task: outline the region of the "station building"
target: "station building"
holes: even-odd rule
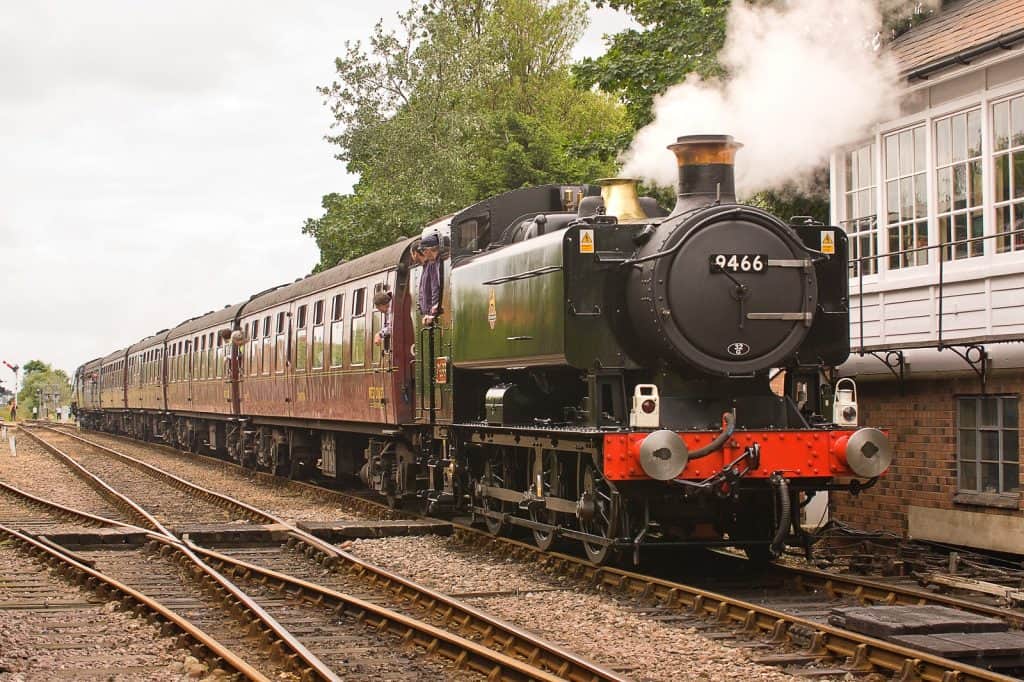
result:
[[[895,464],[876,486],[858,496],[831,495],[831,518],[861,529],[889,531],[913,538],[1024,554],[1024,508],[1021,497],[1021,413],[1024,388],[1024,3],[1020,0],[963,0],[946,4],[942,11],[892,42],[888,48],[900,62],[903,89],[899,117],[878,124],[868,138],[833,155],[830,166],[832,221],[845,229],[851,247],[850,292],[852,356],[839,372],[857,380],[862,424],[888,429],[896,451]]]

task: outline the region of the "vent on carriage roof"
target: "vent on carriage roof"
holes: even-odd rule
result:
[[[961,0],[949,4],[934,16],[896,39],[886,48],[899,60],[901,72],[911,77],[925,77],[931,71],[955,63],[943,64],[950,58],[961,58],[965,64],[980,50],[1010,48],[1024,39],[1024,4],[1019,0]]]

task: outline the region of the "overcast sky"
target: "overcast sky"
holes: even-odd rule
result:
[[[247,298],[250,293],[308,274],[318,258],[315,243],[300,231],[305,219],[319,214],[322,195],[351,189],[352,181],[324,138],[332,119],[314,88],[330,81],[344,41],[366,38],[379,17],[391,22],[408,0],[276,2],[185,2],[161,3],[101,0],[56,2],[0,0],[0,270],[5,284],[0,311],[0,359],[19,364],[36,357],[67,370],[187,318]],[[618,32],[627,22],[624,16],[605,10],[592,13],[591,27],[576,51],[577,56],[601,54],[602,34]],[[0,381],[11,388],[13,376],[0,365]]]

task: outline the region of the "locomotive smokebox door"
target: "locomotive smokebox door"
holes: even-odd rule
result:
[[[485,397],[486,419],[487,423],[493,425],[502,425],[522,423],[526,420],[528,401],[521,391],[515,385],[509,384],[492,387],[486,393]]]

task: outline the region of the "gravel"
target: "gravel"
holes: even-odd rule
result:
[[[499,558],[469,552],[450,539],[436,537],[398,538],[353,541],[348,551],[436,589],[461,597],[468,603],[540,635],[591,660],[637,680],[736,680],[795,681],[799,679],[774,668],[753,663],[744,650],[727,647],[700,634],[695,628],[656,620],[630,601],[612,595],[580,589],[571,579],[541,574],[531,562]]]
[[[8,447],[0,448],[0,480],[24,491],[58,503],[112,519],[125,520],[124,515],[111,505],[92,488],[55,457],[25,435],[17,434],[17,456],[11,456]]]
[[[207,675],[207,667],[173,646],[156,628],[142,620],[118,611],[116,602],[102,603],[96,596],[58,579],[25,555],[0,541],[0,680],[94,679],[99,680],[178,680]]]
[[[364,520],[365,517],[340,508],[337,504],[324,499],[316,499],[310,491],[273,483],[251,475],[244,471],[196,456],[170,454],[149,445],[136,445],[117,439],[90,432],[83,436],[117,451],[158,467],[199,485],[230,496],[256,507],[273,513],[288,522],[309,521]]]

